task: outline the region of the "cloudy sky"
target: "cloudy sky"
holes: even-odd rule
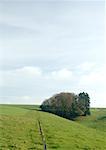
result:
[[[105,45],[105,37],[104,33],[105,29],[105,1],[100,0],[88,0],[84,0],[80,1],[76,0],[41,0],[0,0],[0,103],[16,103],[35,104],[39,104],[45,99],[51,96],[56,93],[63,91],[68,92],[74,92],[77,94],[84,91],[89,93],[91,100],[91,107],[106,107],[106,70],[106,65],[105,58],[106,60]]]

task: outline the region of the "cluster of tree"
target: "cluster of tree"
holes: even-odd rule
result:
[[[40,106],[42,110],[48,112],[53,113],[60,116],[65,118],[72,119],[78,116],[83,116],[90,115],[90,98],[88,94],[83,92],[84,93],[81,93],[77,95],[73,93],[63,93],[57,94],[48,99],[43,102],[41,106]]]

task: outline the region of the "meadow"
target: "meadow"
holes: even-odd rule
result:
[[[40,111],[39,106],[25,105],[0,105],[0,150],[29,150],[33,149],[38,150],[43,150],[43,144],[41,135],[39,129],[38,120],[40,120],[42,128],[46,141],[47,146],[47,150],[55,150],[53,149],[62,150],[105,150],[106,148],[106,109],[92,109],[91,112],[91,116],[85,117],[79,117],[74,121],[68,120],[52,114]]]

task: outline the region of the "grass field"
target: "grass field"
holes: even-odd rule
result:
[[[6,149],[13,150],[25,150],[30,149],[41,150],[42,148],[41,136],[40,136],[38,128],[37,120],[36,115],[36,111],[30,109],[34,107],[22,106],[24,107],[16,106],[11,106],[3,105],[1,106],[0,107],[0,137],[0,149],[3,150],[8,150]]]
[[[92,115],[87,117],[81,117],[76,119],[78,120],[74,121],[71,121],[57,116],[49,113],[39,111],[38,112],[39,108],[38,106],[12,105],[0,105],[0,150],[29,150],[33,149],[38,150],[43,150],[43,145],[42,140],[39,129],[38,123],[38,119],[40,120],[41,124],[46,140],[47,146],[47,150],[55,150],[53,149],[62,150],[105,150],[106,148],[106,125],[105,127],[106,121],[106,109],[92,109]]]
[[[77,122],[85,126],[96,129],[101,131],[106,132],[106,109],[105,108],[99,109],[101,108],[93,108],[95,109],[91,109],[91,115],[86,117],[78,117],[76,120]]]

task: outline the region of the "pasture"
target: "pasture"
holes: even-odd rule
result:
[[[80,117],[73,121],[68,120],[49,113],[39,111],[39,107],[38,106],[26,105],[0,105],[0,150],[32,150],[30,149],[37,150],[43,150],[43,144],[39,129],[38,120],[40,120],[43,131],[46,141],[47,146],[47,150],[55,150],[53,149],[62,150],[105,150],[106,148],[106,125],[105,127],[106,121],[106,109],[92,109],[92,115],[87,117]]]

